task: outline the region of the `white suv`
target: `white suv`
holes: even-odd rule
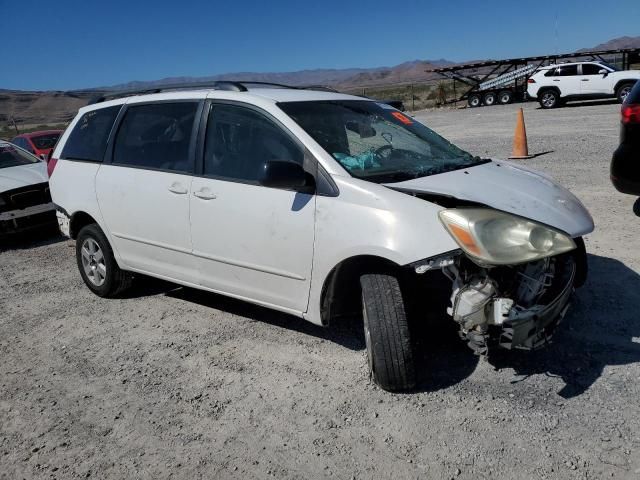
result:
[[[87,286],[99,296],[115,296],[130,284],[133,274],[149,275],[191,287],[216,292],[286,312],[323,326],[345,314],[362,312],[370,368],[376,383],[389,390],[411,389],[415,382],[413,349],[417,322],[427,321],[440,304],[457,323],[463,337],[478,354],[494,347],[533,349],[544,344],[565,311],[574,288],[585,282],[586,256],[581,236],[593,231],[592,218],[577,198],[547,178],[513,164],[474,157],[396,109],[376,101],[337,93],[289,88],[249,88],[245,83],[225,82],[208,89],[135,95],[90,105],[81,109],[55,149],[50,185],[62,232],[76,240],[77,266]]]
[[[543,67],[528,79],[527,92],[528,96],[539,101],[542,108],[553,108],[561,105],[564,101],[585,99],[616,98],[622,103],[640,76],[640,70],[630,70],[622,71],[607,63],[595,62],[565,63]]]

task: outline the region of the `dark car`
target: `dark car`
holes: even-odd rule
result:
[[[616,189],[620,192],[635,195],[640,195],[640,81],[638,81],[628,95],[621,108],[621,121],[620,144],[613,155],[610,172],[611,180]]]
[[[42,160],[46,160],[47,156],[52,150],[63,132],[62,130],[47,130],[43,131],[38,131],[19,135],[13,138],[10,142],[33,154]]]

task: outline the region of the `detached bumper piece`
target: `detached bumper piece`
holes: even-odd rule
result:
[[[42,183],[0,193],[0,235],[8,235],[56,225],[55,207],[52,202],[47,183]]]

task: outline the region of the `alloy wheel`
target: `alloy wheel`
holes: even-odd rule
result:
[[[106,267],[104,255],[98,243],[92,238],[88,238],[82,243],[81,253],[82,263],[85,274],[91,283],[96,286],[99,287],[104,284],[106,277]]]

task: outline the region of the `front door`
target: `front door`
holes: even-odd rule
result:
[[[270,160],[289,161],[304,164],[304,150],[280,124],[265,113],[246,106],[235,104],[213,103],[208,115],[204,149],[203,176],[193,179],[190,212],[193,253],[197,260],[202,283],[205,287],[241,298],[299,313],[306,311],[308,300],[314,241],[315,195],[261,186],[259,182],[265,163]]]
[[[101,165],[96,177],[96,190],[100,208],[114,244],[126,267],[172,279],[197,284],[198,278],[191,252],[191,244],[189,218],[189,200],[194,160],[194,127],[199,105],[197,101],[165,102],[128,106],[114,140],[112,162]]]
[[[613,90],[611,83],[611,79],[608,74],[609,72],[604,66],[593,63],[585,63],[581,65],[582,75],[580,76],[582,89],[581,93],[587,95],[602,95],[611,94]],[[607,70],[607,74],[599,73],[603,70]]]

